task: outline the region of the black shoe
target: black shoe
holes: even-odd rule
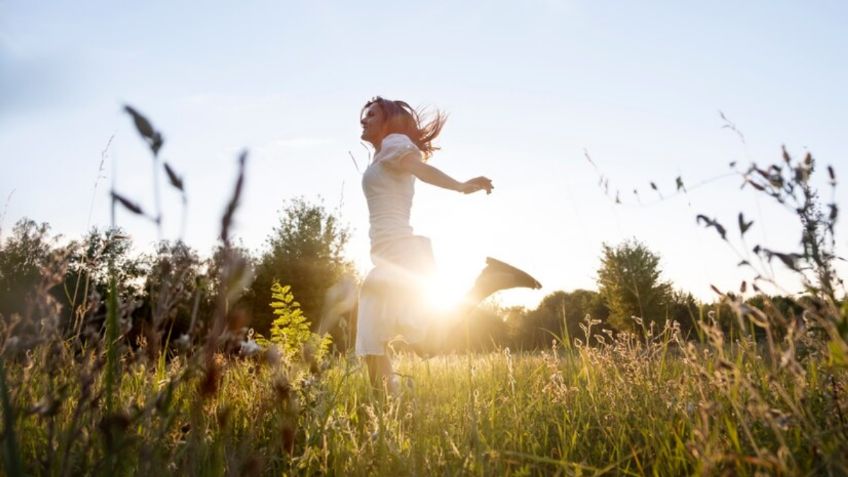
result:
[[[481,300],[498,291],[518,287],[537,289],[541,288],[541,284],[534,278],[527,273],[517,268],[492,258],[488,256],[487,261],[487,265],[477,278],[474,288],[471,293],[477,300]]]
[[[484,271],[485,274],[488,271],[507,273],[511,275],[512,281],[512,285],[506,288],[522,287],[534,289],[540,289],[542,286],[535,278],[522,270],[503,262],[490,257],[486,257],[487,267]]]

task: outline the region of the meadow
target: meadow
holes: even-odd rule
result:
[[[397,356],[403,390],[395,397],[371,389],[362,365],[352,356],[301,354],[290,359],[272,347],[249,358],[214,356],[219,382],[213,382],[191,354],[151,363],[142,356],[124,356],[125,372],[110,409],[104,395],[104,359],[97,349],[77,350],[59,340],[30,351],[22,362],[6,365],[5,410],[5,419],[4,460],[8,475],[346,475],[844,475],[848,470],[846,372],[830,364],[817,329],[796,330],[774,344],[773,354],[748,337],[726,343],[720,330],[706,326],[703,341],[684,341],[673,325],[640,338],[630,334],[599,341],[593,346],[568,346],[556,340],[548,351],[514,354],[509,351],[437,357],[426,360],[404,354]]]
[[[549,345],[521,352],[500,345],[490,352],[464,352],[424,359],[398,351],[396,356],[400,393],[372,388],[362,363],[347,347],[334,347],[311,329],[285,287],[272,288],[276,318],[266,339],[247,333],[244,312],[228,306],[244,288],[247,265],[230,244],[230,228],[242,188],[241,174],[222,220],[220,259],[215,269],[214,300],[207,309],[199,305],[202,292],[183,288],[182,282],[202,284],[195,276],[164,280],[143,309],[145,329],[133,335],[131,298],[119,299],[118,277],[127,270],[105,251],[91,265],[91,300],[72,301],[73,321],[51,290],[67,281],[67,255],[58,257],[54,267],[42,267],[39,283],[29,294],[25,312],[0,319],[0,408],[2,412],[2,468],[6,475],[482,475],[848,475],[848,310],[843,285],[832,267],[836,208],[825,216],[808,179],[814,163],[806,159],[796,163],[786,156],[785,167],[748,170],[751,186],[779,200],[799,200],[803,254],[787,254],[757,246],[755,252],[767,260],[776,259],[805,277],[806,290],[789,309],[763,296],[758,307],[745,298],[746,282],[739,292],[716,290],[721,307],[701,307],[685,332],[678,321],[633,316],[631,326],[612,331],[589,315],[579,324],[580,336],[568,336],[569,325],[550,335]],[[138,129],[156,158],[163,139],[146,119],[128,107]],[[171,336],[178,308],[189,302],[187,334]],[[112,191],[113,205],[144,216],[138,205]],[[725,239],[727,230],[713,218],[698,218]],[[164,164],[171,185],[180,190],[183,180]],[[741,235],[751,226],[739,216]],[[176,263],[166,262],[169,273],[179,269]]]

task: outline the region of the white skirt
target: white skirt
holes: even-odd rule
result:
[[[362,285],[359,297],[356,342],[356,355],[385,355],[388,341],[399,338],[411,344],[420,342],[426,337],[432,315],[427,302],[425,291],[434,274],[435,266],[430,239],[420,236],[409,236],[396,239],[372,248],[371,256],[375,267],[370,271]]]

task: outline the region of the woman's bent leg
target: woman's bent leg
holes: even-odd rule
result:
[[[454,335],[459,326],[463,324],[470,313],[485,299],[494,293],[501,290],[520,287],[536,289],[541,288],[541,284],[534,278],[522,270],[489,257],[486,266],[477,277],[473,286],[466,294],[458,306],[453,310],[449,312],[449,316],[434,320],[435,324],[431,328],[423,342],[412,347],[420,355],[430,356],[443,352],[447,346],[448,336]]]
[[[537,289],[541,288],[541,284],[534,278],[530,275],[522,270],[495,259],[489,257],[486,259],[487,265],[478,276],[471,290],[466,294],[465,301],[470,307],[469,310],[474,307],[487,297],[496,292],[501,290],[520,287],[525,288]]]

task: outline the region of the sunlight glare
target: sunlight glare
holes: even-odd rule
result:
[[[456,307],[462,299],[467,287],[463,280],[456,278],[458,274],[462,279],[461,273],[452,275],[440,270],[433,278],[426,288],[427,300],[430,306],[435,310],[439,312],[446,312]]]

